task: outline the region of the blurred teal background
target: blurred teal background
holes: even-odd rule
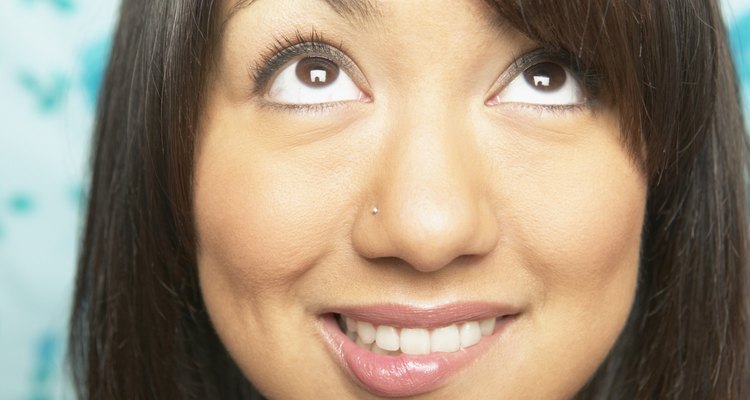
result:
[[[97,93],[110,45],[111,32],[116,18],[118,0],[0,0],[0,144],[0,400],[73,399],[63,366],[65,334],[78,240],[80,236],[91,126]],[[726,0],[725,8],[746,100],[750,98],[750,0]]]
[[[108,53],[119,0],[0,0],[0,143],[0,400],[73,399],[62,366],[65,343],[65,335],[81,217],[92,118],[101,77]]]

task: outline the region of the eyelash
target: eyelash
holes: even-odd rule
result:
[[[263,93],[277,73],[292,60],[301,56],[321,56],[338,64],[344,71],[351,72],[354,64],[346,54],[343,44],[333,45],[326,41],[321,33],[313,29],[308,34],[298,30],[291,36],[275,36],[273,43],[261,54],[259,59],[251,69],[250,73],[253,84],[253,95],[257,96]],[[569,69],[575,79],[577,79],[584,92],[585,100],[583,104],[557,105],[523,104],[514,104],[514,107],[545,113],[557,114],[565,112],[577,112],[592,108],[597,104],[601,94],[602,80],[600,74],[592,69],[583,67],[581,61],[571,53],[564,51],[551,51],[542,47],[516,58],[500,79],[502,88],[533,65],[543,62],[554,62]],[[338,105],[336,103],[305,105],[274,105],[284,109],[298,111],[302,108],[308,111],[320,111]]]
[[[259,61],[251,68],[250,74],[254,85],[253,94],[258,95],[265,91],[277,72],[295,58],[302,56],[321,56],[332,61],[345,71],[350,72],[353,63],[345,54],[343,43],[333,45],[327,42],[321,33],[313,29],[307,34],[297,30],[292,37],[284,36],[275,37],[273,42],[260,57]]]
[[[544,48],[539,48],[515,58],[515,60],[499,79],[499,87],[503,88],[527,69],[539,63],[548,62],[556,63],[570,71],[573,77],[581,86],[585,100],[580,104],[558,105],[528,104],[516,103],[513,107],[535,111],[542,113],[545,112],[554,114],[571,111],[575,112],[593,108],[598,105],[602,90],[602,76],[595,70],[583,66],[582,61],[571,53],[563,50],[552,51]]]

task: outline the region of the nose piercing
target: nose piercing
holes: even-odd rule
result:
[[[379,213],[379,209],[376,207],[375,206],[372,210],[372,215],[375,215]]]

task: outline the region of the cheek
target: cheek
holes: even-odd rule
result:
[[[527,264],[542,284],[544,296],[544,313],[559,330],[570,329],[574,339],[576,330],[593,329],[599,332],[587,346],[596,347],[592,342],[598,341],[604,354],[620,331],[630,311],[636,288],[646,193],[645,184],[640,175],[622,154],[617,158],[608,157],[605,151],[599,156],[595,155],[557,167],[559,174],[553,174],[539,185],[560,196],[544,196],[545,190],[530,197],[536,211],[525,224],[523,241],[534,244],[536,250],[529,257]]]
[[[214,327],[234,359],[253,382],[262,382],[270,393],[281,388],[293,388],[279,371],[294,369],[287,361],[303,353],[308,354],[311,362],[326,362],[322,349],[311,350],[303,337],[314,333],[287,328],[291,321],[309,323],[309,316],[299,298],[304,296],[305,287],[315,284],[315,266],[334,250],[335,244],[343,244],[348,215],[356,195],[349,184],[356,179],[348,170],[341,169],[332,174],[321,160],[326,154],[267,151],[258,151],[258,144],[244,139],[249,135],[225,134],[226,129],[213,129],[200,145],[196,160],[194,187],[194,211],[198,241],[197,258],[202,295]],[[273,398],[291,398],[288,394]]]
[[[290,295],[305,281],[304,276],[327,251],[336,230],[332,228],[330,207],[340,204],[341,199],[329,196],[333,191],[309,169],[305,171],[288,162],[268,162],[241,143],[217,140],[203,144],[201,157],[197,157],[194,193],[194,208],[198,238],[198,264],[202,294],[215,328],[230,353],[254,382],[263,382],[268,387],[284,387],[286,383],[274,370],[283,370],[283,366],[274,364],[275,357],[282,361],[290,353],[300,353],[305,350],[295,347],[298,342],[291,336],[294,330],[279,332],[278,327],[304,319],[303,310],[291,301],[295,297]],[[268,360],[261,365],[254,360]],[[279,349],[279,343],[286,343],[283,349]]]
[[[295,275],[303,273],[303,266],[311,264],[320,253],[324,251],[325,223],[324,209],[314,207],[325,202],[314,186],[302,179],[304,175],[255,167],[251,161],[244,160],[240,162],[227,162],[200,173],[196,183],[195,207],[201,257],[213,260],[212,264],[222,266],[220,273],[227,275],[226,279],[242,289],[270,289],[294,280]],[[245,293],[257,293],[251,290]]]
[[[553,274],[559,284],[573,284],[579,287],[600,286],[623,268],[632,269],[637,261],[644,212],[645,190],[640,177],[621,169],[596,168],[596,163],[576,163],[564,169],[572,175],[564,176],[550,176],[536,187],[543,189],[529,195],[528,204],[534,204],[534,212],[525,214],[528,219],[524,225],[524,241],[533,242],[536,248],[534,264],[540,268],[541,276]]]
[[[568,133],[580,138],[572,146],[567,143],[541,145],[535,142],[516,147],[522,149],[508,162],[501,189],[493,195],[505,203],[498,206],[503,214],[498,220],[507,222],[506,232],[524,258],[524,263],[545,286],[545,292],[566,289],[592,294],[591,301],[596,303],[595,292],[600,294],[612,285],[625,287],[637,273],[641,233],[644,217],[647,187],[643,176],[621,142],[617,120],[612,117],[595,125],[591,124],[589,130],[577,131],[575,126],[570,127]],[[623,288],[632,291],[634,287]]]
[[[529,350],[529,362],[547,366],[557,377],[549,377],[550,387],[573,393],[585,383],[609,352],[623,328],[631,309],[637,284],[641,237],[647,191],[645,181],[614,133],[609,134],[605,131],[586,143],[579,143],[574,150],[553,147],[525,152],[506,168],[503,185],[504,191],[495,193],[495,197],[502,200],[500,223],[504,221],[507,240],[523,268],[516,268],[531,281],[534,306],[529,315],[527,332],[535,332],[534,339],[526,339]],[[531,386],[538,376],[528,375],[528,382]]]

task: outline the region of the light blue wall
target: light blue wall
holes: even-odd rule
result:
[[[727,21],[730,31],[730,38],[734,55],[737,62],[737,71],[740,79],[745,108],[746,126],[750,129],[750,0],[725,0],[725,12]]]
[[[0,399],[36,400],[68,398],[61,369],[67,318],[79,232],[83,185],[95,98],[109,47],[109,40],[119,0],[0,0],[0,142]]]
[[[115,18],[117,0],[0,0],[0,154],[0,400],[34,400],[72,398],[66,387],[61,367],[77,243],[80,232],[81,204],[94,102],[109,45],[110,32]],[[733,0],[726,3],[736,55],[745,61],[739,68],[745,94],[750,100],[750,0]]]

